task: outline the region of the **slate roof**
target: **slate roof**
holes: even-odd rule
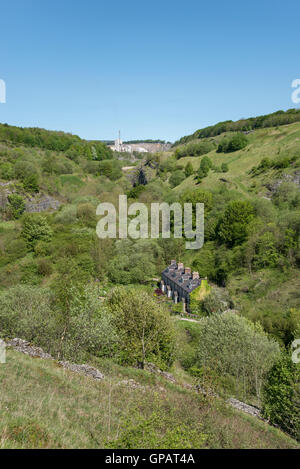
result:
[[[162,273],[164,276],[188,293],[192,292],[196,288],[201,285],[201,279],[193,279],[191,274],[185,274],[185,269],[178,269],[177,263],[169,265]]]

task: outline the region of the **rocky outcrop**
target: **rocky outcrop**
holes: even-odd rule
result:
[[[19,338],[15,338],[7,342],[7,346],[11,347],[20,352],[35,358],[49,359],[54,360],[54,358],[49,354],[45,352],[39,347],[34,346],[25,340]],[[58,361],[59,365],[66,369],[70,370],[70,371],[85,375],[92,378],[96,380],[100,380],[104,379],[104,375],[97,369],[89,365],[85,364],[77,364],[66,361]]]
[[[43,196],[33,198],[29,199],[26,203],[26,209],[24,209],[28,212],[39,212],[51,210],[57,210],[61,204],[59,201],[50,196],[43,195]]]
[[[51,210],[56,210],[61,206],[61,202],[52,197],[48,195],[43,194],[39,194],[33,197],[25,199],[25,212],[41,212]],[[10,194],[16,192],[16,190],[11,182],[4,183],[0,181],[0,208],[5,209],[8,203],[8,198]]]
[[[281,179],[279,179],[271,183],[266,184],[267,189],[273,194],[276,193],[277,190],[283,182],[288,182],[296,184],[300,191],[300,171],[297,171],[293,174],[283,174]]]
[[[152,363],[146,363],[144,369],[145,367],[145,370],[149,371],[152,373],[158,374],[162,376],[166,379],[171,382],[176,383],[176,380],[172,374],[161,370],[154,364]]]
[[[53,359],[51,355],[45,352],[40,348],[32,345],[28,342],[25,340],[19,338],[15,338],[7,342],[7,346],[11,347],[20,352],[35,358],[52,359]]]
[[[239,410],[249,414],[255,417],[262,418],[261,415],[261,413],[259,409],[253,406],[251,406],[240,401],[234,398],[231,398],[227,400],[228,404],[229,404],[233,407]]]
[[[92,378],[95,380],[100,380],[104,379],[104,375],[97,369],[93,367],[86,364],[82,364],[80,365],[68,362],[69,361],[60,361],[59,364],[60,365],[64,368],[76,373],[83,374]]]

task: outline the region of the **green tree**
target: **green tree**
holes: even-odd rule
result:
[[[197,173],[198,180],[200,181],[207,176],[212,166],[212,163],[210,159],[206,156],[204,156],[201,161],[200,166]]]
[[[280,359],[272,368],[269,373],[268,378],[263,393],[263,414],[272,424],[277,425],[283,430],[287,432],[299,440],[300,438],[300,365],[292,362],[290,355],[285,352]]]
[[[173,172],[169,179],[170,186],[173,188],[179,185],[185,178],[185,173],[181,170],[177,170]]]
[[[221,219],[219,224],[218,235],[221,241],[228,245],[230,247],[240,244],[247,239],[247,229],[249,222],[253,219],[254,215],[254,209],[251,203],[247,201],[231,201],[228,205]]]
[[[246,147],[248,143],[248,139],[243,133],[239,133],[230,138],[226,137],[221,141],[218,147],[217,152],[221,152],[226,153],[233,152],[239,150],[240,150]]]
[[[106,159],[108,160],[103,160],[99,162],[99,169],[100,175],[103,175],[107,177],[112,181],[114,181],[118,179],[122,176],[122,170],[121,172],[120,162],[116,160]]]
[[[261,268],[270,267],[274,267],[278,266],[278,263],[280,259],[280,254],[278,251],[276,244],[276,239],[274,233],[270,232],[271,231],[267,231],[261,235],[256,242],[255,251],[256,249],[256,254],[254,257],[254,264],[258,267],[263,267]]]
[[[51,240],[53,234],[51,229],[45,217],[37,214],[26,214],[22,222],[22,227],[21,236],[26,240],[27,246],[33,249],[37,241],[41,241],[48,242]]]
[[[231,376],[236,378],[236,389],[242,388],[244,396],[253,392],[259,397],[266,375],[277,359],[280,353],[280,349],[278,343],[274,340],[269,338],[258,323],[254,324],[248,320],[233,313],[228,312],[223,314],[213,314],[202,319],[197,356],[198,364],[198,368],[204,367],[214,371],[221,376]]]
[[[0,165],[0,173],[2,178],[6,180],[10,180],[13,179],[14,175],[14,169],[11,163],[7,162]]]
[[[23,180],[23,184],[24,190],[28,192],[35,193],[39,192],[39,186],[38,177],[37,173],[32,173],[24,178]]]
[[[211,210],[213,206],[213,194],[210,192],[197,188],[198,189],[187,189],[181,193],[180,198],[180,203],[184,204],[185,203],[190,203],[194,204],[199,203],[203,203],[205,207],[205,211],[207,212]]]
[[[228,164],[224,162],[223,162],[221,166],[221,169],[223,173],[227,172],[229,171]]]
[[[22,215],[25,210],[25,203],[23,197],[15,193],[11,193],[13,194],[8,195],[8,200],[9,204],[8,211],[12,218],[17,219]]]
[[[120,361],[125,363],[136,364],[143,368],[146,360],[155,362],[161,367],[166,368],[172,364],[174,357],[174,334],[172,324],[168,312],[158,305],[152,295],[140,287],[117,287],[111,293],[108,300],[109,307],[115,319],[115,323],[120,335]]]
[[[194,171],[191,162],[188,162],[185,167],[185,176],[188,177],[192,175]]]

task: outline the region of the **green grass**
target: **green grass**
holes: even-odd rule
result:
[[[266,173],[253,177],[249,172],[255,165],[256,167],[265,156],[274,159],[279,155],[290,154],[296,154],[300,155],[300,122],[276,128],[262,129],[257,130],[248,136],[249,142],[248,146],[241,150],[231,153],[217,153],[217,151],[212,151],[207,154],[215,166],[220,167],[222,163],[227,163],[229,168],[228,172],[224,173],[211,170],[206,178],[204,178],[199,187],[208,190],[213,190],[217,186],[225,184],[228,188],[238,191],[244,197],[249,198],[253,192],[259,195],[264,195],[268,192],[265,186],[266,183],[280,177],[280,171],[276,170],[270,170]],[[194,176],[190,176],[174,189],[175,192],[180,192],[185,189],[198,186]],[[189,160],[196,171],[199,168],[202,157],[186,157],[178,160],[179,164],[185,166]],[[284,173],[291,173],[295,167],[285,168]],[[250,188],[255,179],[255,189]],[[225,135],[214,138],[218,141]],[[220,178],[226,179],[227,182],[220,181]]]
[[[242,414],[225,406],[221,401],[212,401],[145,371],[119,367],[104,361],[101,369],[107,376],[102,382],[96,382],[89,378],[62,369],[55,361],[32,358],[8,349],[6,365],[0,365],[0,448],[84,448],[123,447],[130,442],[137,447],[149,447],[158,448],[165,444],[173,448],[187,447],[222,448],[294,448],[298,445],[288,436],[260,421]],[[134,380],[145,388],[134,388],[117,384],[126,378]],[[177,430],[181,428],[179,436]]]

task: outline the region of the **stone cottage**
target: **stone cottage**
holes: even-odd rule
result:
[[[172,298],[175,304],[182,302],[184,312],[190,312],[190,295],[193,291],[201,286],[201,280],[198,272],[191,272],[191,269],[188,267],[184,267],[183,263],[179,262],[177,264],[176,260],[172,260],[170,265],[162,272],[162,279],[160,285],[162,292],[166,294],[168,298]]]

